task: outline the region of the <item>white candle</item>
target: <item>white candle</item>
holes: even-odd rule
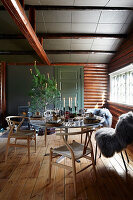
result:
[[[75,98],[75,108],[76,106],[76,96]]]
[[[72,97],[71,99],[71,109],[72,107]]]
[[[47,73],[48,78],[49,80],[49,73]]]
[[[64,109],[65,107],[65,97],[64,99]]]
[[[69,98],[69,108],[70,106],[70,96]]]
[[[47,87],[47,82],[46,84],[46,89]]]

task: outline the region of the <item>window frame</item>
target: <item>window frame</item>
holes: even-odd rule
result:
[[[110,98],[109,98],[111,102],[132,106],[133,106],[133,63],[130,64],[118,70],[109,74],[110,86]]]

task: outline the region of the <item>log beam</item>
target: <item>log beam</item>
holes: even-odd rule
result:
[[[76,11],[80,11],[95,10],[104,10],[115,11],[113,10],[118,11],[124,11],[133,10],[133,7],[107,7],[103,6],[105,7],[99,6],[62,6],[54,5],[56,6],[52,5],[54,6],[50,5],[34,5],[34,8],[37,10],[65,10]],[[30,5],[25,5],[25,10],[30,10],[28,9],[32,6]],[[1,6],[0,6],[0,10],[6,10]]]
[[[111,51],[95,50],[45,50],[47,54],[102,54],[100,53],[105,54],[114,54],[117,52],[115,51]],[[36,53],[33,51],[0,51],[0,55],[33,55]]]
[[[93,34],[77,33],[40,33],[42,34],[37,34],[38,37],[42,37],[44,39],[92,39],[103,38],[116,39],[127,38],[127,34]],[[12,34],[0,34],[0,39],[23,39],[26,38],[22,35]]]
[[[49,66],[50,64],[50,62],[45,52],[36,35],[26,15],[24,11],[19,2],[20,1],[12,0],[1,0],[4,6],[7,10],[12,18],[15,22],[20,30],[24,35],[27,39],[29,43],[36,52],[40,58],[41,58],[43,62],[48,64]]]
[[[133,10],[133,7],[110,7],[94,6],[60,6],[52,5],[54,6],[50,5],[49,6],[47,5],[34,5],[35,9],[38,10],[66,10],[75,11],[79,11],[94,10],[108,10],[112,11],[116,10],[114,11],[129,10]],[[26,5],[26,9],[27,11],[30,7],[30,5]]]

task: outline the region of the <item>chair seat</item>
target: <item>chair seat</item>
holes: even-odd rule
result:
[[[22,131],[23,132],[19,131],[21,132],[17,132],[11,133],[13,134],[9,137],[13,138],[17,138],[21,137],[20,138],[22,137],[25,138],[23,137],[27,138],[27,136],[31,136],[31,138],[34,134],[34,132]]]
[[[74,141],[72,142],[74,143],[69,144],[71,147],[74,153],[75,158],[76,160],[82,157],[83,157],[83,152],[84,148],[84,145],[81,144]],[[66,146],[66,145],[62,146],[61,146],[53,149],[53,152],[58,154],[61,155],[65,156],[66,157],[71,158],[71,154],[67,147]],[[84,154],[85,155],[87,155],[91,153],[91,149],[87,148],[86,150],[86,154]]]

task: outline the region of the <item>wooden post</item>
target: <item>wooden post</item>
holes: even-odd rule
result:
[[[6,123],[5,122],[6,106],[6,64],[5,62],[1,62],[1,66],[0,69],[1,67],[0,74],[0,91],[1,89],[0,96],[0,107],[1,119],[1,123],[2,127],[5,127]]]

